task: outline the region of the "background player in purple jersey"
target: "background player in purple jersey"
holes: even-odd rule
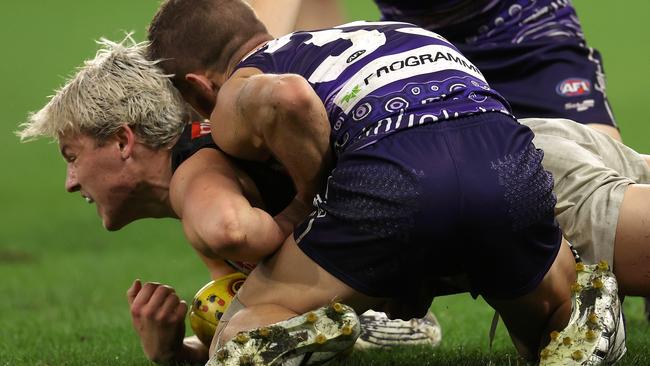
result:
[[[247,329],[316,308],[335,297],[345,300],[358,310],[389,305],[393,315],[411,317],[425,312],[434,296],[442,294],[441,281],[449,277],[464,277],[472,293],[482,295],[501,313],[517,348],[527,359],[537,359],[538,349],[546,343],[545,331],[566,326],[571,307],[569,286],[575,277],[574,263],[553,216],[552,178],[541,166],[542,153],[532,145],[533,132],[514,121],[503,98],[488,86],[479,70],[439,35],[404,23],[353,23],[332,29],[294,33],[273,41],[249,8],[242,1],[169,1],[164,3],[150,26],[151,54],[167,72],[175,74],[174,81],[190,103],[211,118],[213,138],[223,150],[236,157],[262,161],[274,156],[286,167],[297,188],[296,203],[314,201],[315,209],[274,256],[257,267],[239,292],[240,303],[249,306],[233,317],[222,338],[232,338],[236,329]],[[258,329],[236,337],[217,353],[210,364],[231,363],[243,356],[247,362],[268,347],[289,347],[272,351],[293,353],[294,348],[267,336],[301,323],[301,328],[318,318],[309,313],[276,327]],[[599,357],[593,351],[573,353],[575,358]],[[609,318],[620,322],[619,308]],[[410,277],[419,279],[416,283],[403,283]]]
[[[569,0],[478,0],[410,1],[375,0],[384,20],[408,22],[439,33],[452,43],[481,70],[492,87],[501,93],[510,103],[513,113],[518,118],[535,117],[564,118],[588,125],[621,140],[605,91],[605,76],[600,55],[597,50],[587,46],[575,9]],[[344,19],[336,1],[283,0],[282,7],[271,8],[263,1],[249,1],[272,34],[279,36],[295,30],[314,29],[339,24]]]

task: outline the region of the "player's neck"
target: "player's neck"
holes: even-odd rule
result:
[[[254,36],[246,42],[234,52],[228,61],[224,74],[222,75],[223,79],[218,86],[220,86],[231,76],[235,69],[238,64],[247,56],[255,50],[262,46],[267,42],[272,39],[273,39],[271,35],[266,33],[261,33]]]
[[[137,194],[144,199],[142,203],[148,213],[147,217],[177,217],[171,206],[169,189],[172,175],[171,162],[171,151],[164,147],[157,149],[144,148],[149,151],[142,152],[146,160],[141,167],[141,175],[143,178],[141,182],[141,193]]]

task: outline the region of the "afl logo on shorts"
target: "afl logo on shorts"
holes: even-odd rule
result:
[[[591,83],[589,80],[581,78],[570,78],[566,79],[557,85],[556,92],[560,95],[566,97],[585,96],[590,94],[591,90]]]

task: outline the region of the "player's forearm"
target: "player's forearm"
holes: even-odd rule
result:
[[[288,74],[276,77],[268,95],[267,109],[273,112],[258,124],[261,137],[269,151],[282,163],[292,177],[297,191],[296,197],[307,205],[319,191],[329,170],[331,161],[331,154],[329,142],[330,134],[330,125],[324,105],[306,80],[300,76]]]
[[[276,75],[260,74],[255,69],[240,69],[228,87],[224,86],[220,92],[225,97],[220,100],[217,107],[224,117],[219,120],[219,130],[213,130],[213,136],[218,145],[231,155],[246,159],[262,159],[272,155],[286,168],[296,188],[296,198],[308,206],[320,190],[330,169],[332,160],[330,145],[330,125],[324,105],[307,80],[299,75],[291,74]]]
[[[301,6],[302,0],[248,0],[248,2],[255,11],[258,17],[266,26],[269,33],[275,37],[279,37],[293,31],[296,23]]]
[[[310,30],[327,28],[336,26],[345,22],[345,16],[339,0],[303,0],[292,31]]]

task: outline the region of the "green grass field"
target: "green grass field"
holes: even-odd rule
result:
[[[93,55],[97,46],[92,42],[102,36],[117,40],[127,31],[134,30],[136,39],[143,39],[146,26],[159,2],[152,0],[129,1],[70,0],[58,1],[33,0],[20,2],[2,2],[0,14],[0,38],[4,50],[0,67],[2,78],[0,89],[1,110],[0,148],[4,169],[0,186],[0,365],[148,365],[130,323],[125,292],[135,278],[172,284],[187,300],[208,280],[207,272],[184,240],[180,225],[172,220],[144,220],[115,233],[104,232],[92,206],[87,205],[78,194],[70,195],[63,189],[65,166],[54,144],[44,141],[21,145],[13,133],[29,112],[39,109],[53,92],[82,60]],[[641,151],[650,151],[647,135],[650,130],[644,111],[650,78],[646,70],[650,62],[650,48],[647,44],[646,16],[650,11],[650,4],[644,0],[627,0],[624,6],[603,1],[575,0],[589,43],[603,52],[608,80],[608,91],[626,143]],[[345,363],[355,365],[516,365],[515,352],[501,323],[492,351],[488,347],[488,330],[493,312],[480,300],[474,301],[468,295],[437,299],[432,306],[443,326],[443,342],[439,349],[398,349],[354,355]],[[629,352],[621,364],[628,365],[650,364],[650,327],[643,319],[640,299],[630,298],[626,301]],[[369,0],[346,0],[351,18],[376,19],[376,13]]]

